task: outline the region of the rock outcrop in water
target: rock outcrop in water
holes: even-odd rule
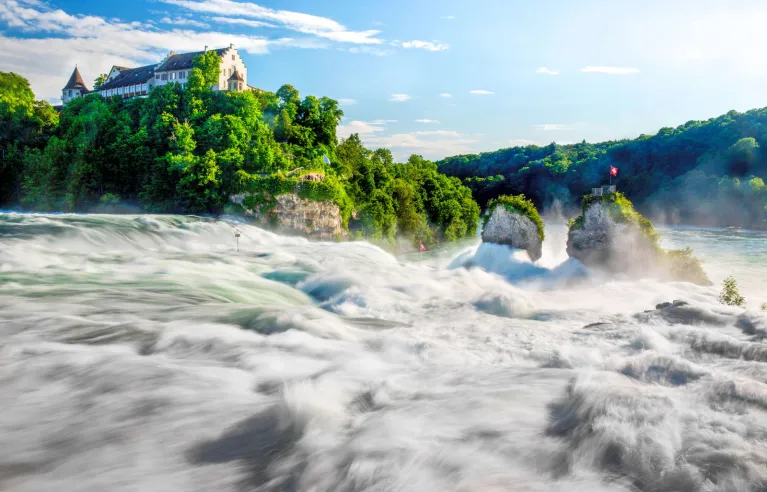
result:
[[[588,266],[636,276],[651,276],[666,280],[681,280],[703,285],[711,285],[710,280],[690,249],[665,251],[658,245],[659,237],[651,222],[635,211],[630,201],[620,193],[611,193],[598,197],[590,195],[584,197],[582,215],[570,223],[568,235],[567,254]]]
[[[293,192],[277,196],[267,203],[256,204],[250,203],[247,196],[243,195],[232,196],[232,202],[243,206],[245,215],[253,218],[259,223],[275,228],[278,232],[303,235],[307,237],[326,240],[346,236],[340,209],[336,204],[330,201],[316,201],[302,198]]]
[[[490,201],[482,233],[483,242],[495,243],[526,251],[533,262],[537,261],[542,256],[542,243],[544,236],[543,225],[539,215],[532,202],[520,196],[501,196],[496,200]]]

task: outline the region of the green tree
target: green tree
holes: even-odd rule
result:
[[[93,90],[97,91],[106,83],[107,79],[107,74],[99,74],[95,80],[94,81]]]
[[[731,306],[743,307],[745,303],[745,298],[740,295],[735,278],[730,276],[723,281],[722,288],[719,298],[720,303]]]

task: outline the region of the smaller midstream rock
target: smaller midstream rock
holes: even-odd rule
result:
[[[537,226],[527,217],[518,213],[510,211],[505,206],[496,206],[482,233],[482,241],[486,242],[506,245],[512,248],[526,250],[533,263],[542,257],[542,241],[539,236]]]

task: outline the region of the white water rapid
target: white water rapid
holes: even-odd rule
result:
[[[536,265],[505,247],[467,243],[459,248],[397,258],[367,243],[321,243],[279,236],[241,224],[240,252],[236,253],[232,222],[198,217],[0,214],[0,491],[393,491],[416,492],[578,491],[765,491],[767,482],[767,319],[758,306],[767,300],[767,236],[746,232],[664,230],[664,242],[699,249],[715,283],[731,273],[742,279],[749,310],[726,307],[717,302],[718,287],[611,278],[591,272],[564,254],[564,228],[549,228],[543,257]],[[657,311],[655,305],[676,300],[688,302]]]

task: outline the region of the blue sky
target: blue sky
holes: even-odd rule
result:
[[[134,66],[158,62],[170,49],[179,52],[236,44],[248,65],[248,85],[274,91],[283,83],[292,83],[302,94],[327,95],[341,101],[345,114],[340,136],[357,131],[369,147],[390,147],[399,159],[416,152],[432,159],[459,153],[487,151],[519,144],[588,141],[633,137],[694,119],[706,119],[728,111],[767,106],[767,65],[762,61],[767,48],[767,3],[762,1],[652,0],[629,2],[601,0],[560,1],[464,0],[315,1],[136,0],[116,2],[97,0],[0,0],[0,70],[17,72],[29,78],[38,97],[56,102],[76,62],[88,83],[115,64]]]

